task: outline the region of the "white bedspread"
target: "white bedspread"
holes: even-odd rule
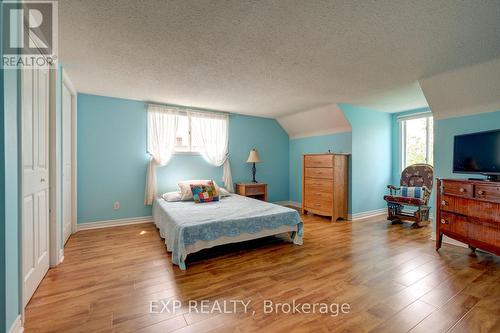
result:
[[[223,198],[220,202],[202,203],[196,203],[192,201],[168,202],[161,198],[156,199],[153,205],[153,218],[157,227],[159,228],[161,237],[165,239],[168,251],[172,252],[172,263],[179,265],[180,269],[185,269],[185,260],[188,254],[208,247],[278,234],[289,231],[293,232],[292,237],[294,244],[302,244],[303,224],[297,211],[289,208],[237,195]]]

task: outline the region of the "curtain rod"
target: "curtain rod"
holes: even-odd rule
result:
[[[185,106],[177,105],[166,104],[150,102],[147,102],[148,105],[155,106],[167,107],[173,109],[181,111],[194,111],[199,112],[214,113],[221,114],[230,115],[230,112],[213,110],[207,109],[198,108]]]

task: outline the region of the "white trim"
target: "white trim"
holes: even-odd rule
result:
[[[49,138],[49,151],[50,157],[49,172],[50,188],[49,192],[50,208],[50,217],[49,221],[50,225],[50,267],[54,267],[58,265],[59,261],[59,252],[61,241],[61,233],[60,216],[60,204],[61,200],[60,185],[60,157],[60,148],[61,140],[60,136],[57,115],[57,85],[58,69],[54,69],[50,71],[50,99]]]
[[[442,238],[443,243],[445,243],[451,245],[467,248],[469,246],[466,244],[461,242],[443,235],[443,240]],[[433,241],[437,240],[436,239],[435,229],[433,231],[430,238]]]
[[[407,115],[403,115],[397,116],[397,120],[399,121],[403,121],[407,120],[423,118],[432,117],[433,115],[434,114],[430,111],[425,111],[421,112],[414,113]]]
[[[382,209],[371,210],[373,211],[368,211],[352,214],[348,214],[348,220],[354,221],[378,216],[385,215],[387,214],[387,208],[380,208]]]
[[[61,264],[64,260],[64,249],[60,249],[59,252],[59,264]]]
[[[285,206],[292,206],[297,208],[301,208],[302,206],[300,202],[290,201],[278,201],[273,203],[278,205]]]
[[[67,87],[70,91],[72,95],[76,95],[77,93],[76,89],[75,89],[73,84],[67,73],[65,69],[63,67],[62,72],[63,83],[67,86]]]
[[[72,156],[71,161],[71,183],[72,209],[71,228],[72,234],[77,232],[77,92],[71,80],[68,75],[66,70],[63,67],[62,72],[62,85],[61,94],[63,94],[64,85],[68,89],[71,95],[71,102],[72,106],[71,111],[71,152]],[[61,100],[61,113],[63,110],[63,105]]]
[[[107,220],[77,224],[77,231],[78,231],[103,228],[121,226],[133,224],[148,223],[153,223],[153,219],[152,216],[142,216],[144,217],[125,218],[121,219]]]
[[[18,315],[16,319],[11,326],[8,332],[9,333],[22,333],[24,330],[23,325],[22,327],[21,315]]]

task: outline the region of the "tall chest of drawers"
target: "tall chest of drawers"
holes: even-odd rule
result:
[[[438,179],[437,188],[438,189],[437,200],[436,233],[436,249],[441,248],[442,238],[443,234],[447,236],[467,244],[474,250],[479,248],[500,256],[500,183],[481,181],[475,181],[451,179]]]
[[[348,216],[348,165],[349,155],[343,154],[308,154],[303,156],[302,166],[303,170],[302,189],[302,214],[308,212],[319,215],[331,217],[332,222],[338,219],[343,219],[347,220]]]

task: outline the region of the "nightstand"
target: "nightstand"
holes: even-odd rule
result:
[[[266,201],[267,201],[267,184],[265,183],[236,183],[236,193],[243,196],[251,197],[255,199]]]

